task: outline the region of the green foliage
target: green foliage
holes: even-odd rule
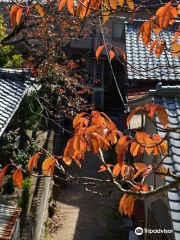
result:
[[[27,142],[25,149],[19,150],[18,148],[18,152],[16,158],[16,163],[17,163],[23,167],[25,169],[27,168],[27,164],[30,158],[34,153],[35,152],[37,151],[37,148],[34,142]]]
[[[21,65],[23,61],[22,56],[21,54],[15,54],[14,56],[12,52],[14,48],[12,45],[7,45],[5,46],[0,46],[0,67],[5,68],[17,68]],[[5,25],[3,17],[0,13],[0,40],[4,39],[6,36],[6,23]]]
[[[0,139],[0,152],[1,164],[4,165],[5,165],[10,162],[9,161],[10,159],[14,161],[15,163],[20,165],[25,169],[26,169],[28,160],[37,150],[37,148],[34,142],[32,140],[31,142],[29,141],[25,142],[23,148],[21,149],[18,148],[18,137],[19,139],[18,133],[11,131],[12,132],[3,133],[2,137]]]
[[[7,205],[9,205],[10,202],[9,197],[7,194],[2,194],[4,195],[0,195],[0,204]]]
[[[30,178],[26,178],[23,180],[22,193],[22,194],[19,200],[18,205],[18,206],[22,208],[24,212],[27,212],[28,210],[28,206],[30,194],[29,191],[31,187],[32,184]]]
[[[37,93],[33,93],[33,94],[29,96],[29,95],[24,97],[22,102],[12,119],[10,123],[15,129],[20,127],[21,129],[36,130],[34,129],[38,130],[39,129],[39,125],[40,125],[44,124],[41,122],[44,120],[42,116],[42,109],[40,105],[36,99],[38,98]]]

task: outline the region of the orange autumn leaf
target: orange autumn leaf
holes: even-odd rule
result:
[[[167,172],[172,173],[170,170],[163,165],[161,165],[156,171],[156,173],[159,173],[157,174],[162,173],[169,173]],[[165,175],[161,174],[159,176],[164,179],[165,177]]]
[[[139,175],[145,171],[147,167],[143,167],[145,168],[140,169],[134,174],[133,178],[136,179]]]
[[[94,7],[93,6],[94,10],[98,10],[100,7],[103,0],[95,0]]]
[[[37,164],[38,156],[43,153],[39,152],[35,154],[29,159],[28,164],[28,170],[30,173],[31,175],[33,171],[34,166],[35,167],[37,168]]]
[[[105,165],[101,165],[99,170],[97,171],[99,172],[103,172],[107,170],[107,167],[115,167],[111,164],[107,164]]]
[[[115,54],[114,50],[110,50],[109,53],[109,57],[111,61],[115,56]]]
[[[53,176],[55,165],[57,160],[55,159],[53,159],[50,164],[50,173],[52,179],[53,177]]]
[[[37,11],[41,17],[44,17],[44,12],[42,7],[38,4],[36,4],[35,7]]]
[[[98,171],[98,172],[102,172],[107,170],[106,166],[105,165],[101,165],[99,170]]]
[[[21,8],[17,10],[16,17],[16,21],[17,25],[18,25],[21,19],[22,14],[23,10],[22,8]]]
[[[116,123],[110,122],[108,124],[107,122],[107,127],[110,131],[114,132],[115,131],[116,133],[117,129],[117,128],[115,124]]]
[[[167,128],[168,124],[169,124],[168,115],[165,109],[160,105],[156,104],[155,107],[155,112],[160,122],[164,127],[165,128]]]
[[[88,113],[83,112],[79,114],[73,119],[73,127],[76,128],[76,127],[79,123],[81,118]]]
[[[104,117],[102,117],[100,112],[96,111],[92,111],[91,115],[92,117],[92,122],[95,124],[104,128],[107,126],[107,123]]]
[[[137,107],[131,111],[127,119],[127,125],[131,124],[130,123],[130,121],[135,114],[139,111],[142,110],[142,107]]]
[[[115,150],[117,154],[117,160],[121,167],[122,167],[124,159],[125,153],[130,142],[130,140],[128,140],[128,136],[122,136],[117,142],[115,148]]]
[[[130,150],[130,154],[131,152],[132,156],[136,156],[141,154],[142,153],[141,148],[141,147],[138,143],[134,141],[131,145]]]
[[[111,0],[109,1],[111,8],[112,6],[112,9],[116,10],[117,8],[117,0]]]
[[[13,179],[13,181],[16,187],[18,187],[20,190],[22,188],[23,178],[22,171],[20,169],[16,169],[13,173],[12,177]]]
[[[3,180],[5,174],[7,169],[10,165],[14,165],[13,164],[9,164],[4,167],[2,169],[0,173],[0,188],[2,188]]]
[[[152,137],[153,141],[154,139],[155,144],[157,144],[163,141],[163,138],[158,134],[153,134]]]
[[[75,149],[74,151],[73,145],[74,137],[70,139],[69,139],[65,148],[64,152],[63,157],[70,157],[74,156]]]
[[[111,10],[111,8],[109,4],[109,0],[103,0],[103,4],[101,5],[102,19],[102,24],[104,25],[109,18],[111,14],[110,8]]]
[[[121,167],[118,162],[114,167],[113,170],[113,174],[116,178],[120,173],[121,171]]]
[[[87,128],[89,123],[89,119],[85,117],[86,118],[81,118],[79,122],[79,126],[76,127],[76,131],[74,132],[78,133],[78,132],[82,134],[84,133],[84,132]]]
[[[76,134],[78,135],[74,136],[73,146],[74,150],[77,150],[80,154],[84,154],[86,151],[86,146],[87,144],[82,134]]]
[[[124,0],[117,0],[117,1],[121,7],[124,5]]]
[[[123,164],[121,168],[121,174],[122,178],[124,178],[127,166],[126,164]]]
[[[134,205],[134,196],[133,195],[129,195],[126,199],[124,205],[124,214],[129,216],[130,219],[133,213]]]
[[[97,62],[102,51],[105,46],[105,44],[103,45],[98,47],[95,54],[97,60]]]
[[[65,5],[67,2],[67,0],[60,0],[58,7],[58,10],[61,11],[61,10]]]
[[[154,48],[160,39],[161,38],[158,38],[156,39],[152,42],[150,46],[150,50],[149,55],[151,55],[154,49]]]
[[[178,4],[177,9],[179,16],[180,14],[180,4]]]
[[[11,27],[14,29],[16,25],[17,21],[16,22],[17,12],[20,8],[20,7],[15,4],[11,7],[10,13],[9,16],[10,14]]]
[[[137,162],[139,163],[133,163],[133,164],[137,170],[140,170],[147,167],[147,165],[143,163]]]
[[[171,45],[172,51],[173,49],[172,55],[175,57],[179,57],[180,55],[180,44],[176,42],[172,42]]]
[[[146,132],[136,132],[135,138],[136,138],[137,143],[138,143],[144,147],[149,147],[154,146],[154,142]]]
[[[134,2],[131,0],[126,0],[126,2],[130,9],[133,10],[134,8]]]
[[[85,18],[90,15],[91,9],[93,9],[98,10],[101,3],[101,1],[91,0],[83,0],[82,2],[78,2],[76,14],[81,18]],[[69,0],[71,1],[73,0]]]
[[[75,13],[74,0],[67,0],[67,4],[68,10],[73,16]]]
[[[128,196],[129,195],[125,194],[121,197],[119,204],[119,211],[122,215],[124,210],[124,205],[126,200]]]
[[[172,25],[173,25],[174,22],[178,15],[178,12],[176,8],[175,7],[171,7],[170,12],[170,17],[169,24]]]
[[[153,119],[155,111],[155,104],[150,103],[146,103],[144,106],[144,111],[146,111],[148,115],[151,119]]]
[[[138,177],[140,174],[141,173],[145,171],[143,170],[146,170],[148,166],[146,164],[142,163],[135,163],[133,164],[138,171],[135,173],[134,178],[134,179]]]
[[[10,13],[10,18],[11,16],[14,12],[18,12],[17,11],[20,7],[18,5],[14,4],[11,8]]]
[[[153,32],[157,35],[158,34],[162,31],[162,28],[160,28],[159,23],[159,16],[155,16],[151,18],[152,20],[152,28]]]
[[[54,160],[53,156],[46,158],[43,163],[42,166],[42,170],[45,175],[51,174],[50,173],[50,168],[51,170],[50,166],[52,165],[50,165],[53,160]]]
[[[162,143],[157,146],[157,147],[159,154],[164,155],[162,156],[166,156],[168,153],[168,145],[166,141],[163,141]]]
[[[147,192],[148,192],[149,188],[147,184],[145,183],[140,183],[142,188],[142,191]]]
[[[108,119],[109,123],[107,124],[109,124],[113,123],[111,119],[107,116],[108,115],[103,112],[100,112],[100,114],[106,118],[107,121]]]
[[[108,135],[108,140],[109,140],[111,144],[115,144],[117,142],[117,138],[115,134],[111,133]]]
[[[170,15],[171,5],[171,1],[169,1],[169,2],[164,5],[164,6],[159,8],[156,13],[156,16],[159,16],[159,26],[162,28],[167,28],[168,25],[170,20]]]
[[[142,41],[144,45],[148,46],[149,43],[151,38],[151,31],[152,21],[151,19],[149,20],[144,22],[141,26],[138,32],[137,37],[138,39],[141,33],[142,36]]]
[[[169,122],[168,117],[168,115],[166,111],[162,106],[157,104],[153,104],[147,103],[146,105],[145,103],[144,109],[148,114],[148,116],[152,119],[153,119],[155,112],[156,114],[159,119],[159,120],[164,127],[167,128]]]
[[[63,157],[63,160],[65,164],[70,165],[71,165],[72,161],[72,158],[70,157]]]
[[[155,51],[155,55],[156,57],[160,57],[164,49],[164,42],[163,42],[161,43],[160,43],[156,46]]]
[[[142,148],[142,147],[145,148],[141,150],[145,151],[143,150],[145,149],[148,154],[148,155],[152,153],[154,145],[154,142],[146,132],[136,132],[136,133],[135,137],[137,142],[141,147]]]
[[[99,145],[102,144],[103,144],[101,140],[99,139],[98,138],[98,137],[93,134],[89,134],[88,146],[90,150],[91,151],[95,154],[97,154],[99,152],[99,148],[103,147]]]

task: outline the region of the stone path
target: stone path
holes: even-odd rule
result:
[[[117,216],[118,214],[118,203],[120,196],[116,194],[112,197],[108,199],[98,195],[86,192],[82,186],[76,185],[69,185],[64,189],[60,189],[56,199],[57,199],[57,205],[60,209],[64,216],[62,225],[52,239],[55,240],[117,240],[112,238],[109,232],[109,225],[113,212],[117,210]],[[88,154],[87,158],[81,171],[74,165],[70,167],[70,172],[75,175],[97,177],[102,176],[107,174],[105,173],[98,173],[99,166],[102,165],[100,160],[96,157],[94,155]],[[108,187],[103,186],[105,187],[100,189],[105,193]]]

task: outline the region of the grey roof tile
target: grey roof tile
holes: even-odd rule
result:
[[[140,79],[163,80],[173,80],[180,81],[180,76],[179,78],[180,70],[180,57],[172,57],[171,53],[167,52],[162,54],[159,58],[155,57],[154,52],[150,57],[149,53],[149,49],[142,43],[141,36],[137,42],[137,35],[140,25],[144,22],[141,20],[135,20],[132,26],[128,22],[125,26],[126,46],[127,62],[134,67],[134,70],[127,65],[127,71],[128,79],[136,79],[140,80]],[[167,30],[164,30],[160,35],[165,38],[167,42],[167,47],[170,47],[170,43],[172,40],[174,34]],[[156,39],[158,37],[152,32],[152,39]],[[176,26],[173,26],[174,30],[176,29]],[[148,69],[148,71],[145,70]],[[168,61],[167,59],[168,56]]]
[[[174,92],[174,96],[168,97],[159,96],[153,96],[152,98],[154,103],[163,105],[167,111],[170,123],[170,127],[179,127],[180,125],[180,99],[179,97],[175,97],[176,95]],[[174,173],[179,174],[180,174],[180,133],[177,133],[171,132],[169,138],[169,142],[170,154],[164,161],[165,166],[171,169]],[[180,230],[179,226],[180,222],[180,190],[174,189],[168,192],[168,194],[169,203],[172,219],[173,227],[174,229],[175,239],[179,239],[180,237]],[[168,91],[169,90],[176,89],[176,91],[178,88],[180,93],[180,88],[170,87],[164,87],[164,91],[165,89],[167,93]],[[167,183],[172,182],[172,178],[168,177],[167,176],[166,181]],[[159,128],[158,133],[163,136],[164,136],[165,133],[160,129]],[[157,124],[160,125],[159,121],[156,117]]]
[[[30,77],[28,72],[27,71],[15,70],[10,70],[0,69],[0,137],[13,116],[28,89],[31,83]]]

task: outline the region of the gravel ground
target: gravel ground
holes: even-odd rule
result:
[[[115,240],[115,238],[111,238],[108,230],[109,228],[109,223],[114,220],[110,218],[112,218],[112,213],[117,210],[118,215],[118,203],[120,196],[119,194],[114,194],[111,198],[103,197],[99,195],[87,192],[82,186],[76,185],[68,185],[64,189],[60,188],[56,193],[56,208],[59,213],[59,218],[57,215],[56,217],[60,222],[57,221],[57,228],[51,236],[52,240],[111,240],[111,239]],[[100,160],[95,156],[89,153],[87,156],[85,161],[81,170],[79,170],[73,163],[69,170],[72,174],[80,176],[99,177],[107,177],[106,173],[98,173],[99,168],[102,164]],[[103,186],[99,188],[103,194],[107,196],[110,190],[107,186]]]

